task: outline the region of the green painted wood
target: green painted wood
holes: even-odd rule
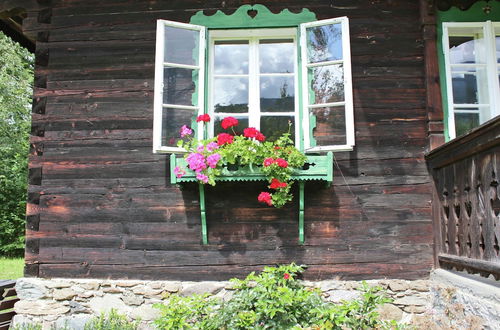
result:
[[[304,228],[304,220],[305,190],[305,182],[300,180],[299,185],[299,244],[303,245],[305,241]]]
[[[242,5],[233,13],[228,15],[219,10],[215,14],[207,16],[202,11],[198,11],[190,20],[191,24],[203,25],[209,28],[219,29],[230,28],[254,28],[277,27],[288,27],[297,26],[302,23],[316,21],[316,15],[307,9],[303,9],[300,13],[295,14],[286,9],[277,14],[272,13],[265,5],[255,4],[257,5]]]
[[[204,184],[199,183],[200,203],[201,221],[202,237],[202,241],[204,245],[208,245],[208,234],[207,227],[206,214],[205,193]]]

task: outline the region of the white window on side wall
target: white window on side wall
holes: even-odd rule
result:
[[[184,125],[194,128],[197,138],[210,138],[221,132],[220,121],[227,116],[236,117],[240,123],[235,132],[240,134],[245,127],[257,127],[270,141],[290,129],[297,147],[307,152],[352,150],[354,143],[354,126],[348,18],[341,18],[312,22],[289,28],[237,29],[208,29],[202,26],[159,20],[157,30],[153,152],[184,152],[176,147],[180,128]],[[196,122],[196,116],[208,113],[212,119],[209,126]]]
[[[448,109],[448,123],[450,139],[464,134],[479,125],[500,114],[500,89],[499,85],[500,69],[500,23],[486,22],[449,23],[443,23],[443,46],[446,74],[446,90]]]

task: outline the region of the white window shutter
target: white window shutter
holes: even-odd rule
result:
[[[180,137],[179,133],[182,126],[186,125],[192,128],[196,133],[196,138],[203,138],[203,123],[196,124],[195,118],[204,112],[205,54],[206,47],[205,42],[207,27],[164,20],[157,20],[155,72],[154,101],[153,150],[156,153],[164,152],[177,153],[185,152],[185,150],[176,146]]]

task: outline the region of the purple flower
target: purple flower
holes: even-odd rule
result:
[[[221,157],[220,154],[216,153],[207,157],[206,161],[208,165],[212,168],[215,168],[217,164]]]
[[[205,147],[203,145],[199,145],[197,148],[197,152],[199,152],[199,153],[203,152]]]
[[[212,152],[214,150],[219,148],[218,144],[215,142],[211,142],[209,143],[208,143],[206,147],[207,151]]]
[[[205,162],[205,158],[202,154],[198,153],[191,153],[187,156],[186,160],[189,166],[188,167],[196,172],[200,172],[205,169],[206,169],[207,166]]]
[[[208,183],[208,176],[205,175],[201,173],[197,173],[196,178],[204,183]]]
[[[182,138],[186,136],[191,135],[193,133],[192,129],[187,126],[188,125],[183,125],[180,130],[180,135]]]
[[[178,166],[177,165],[174,169],[174,173],[178,179],[179,178],[180,178],[186,174],[186,171],[185,171],[181,168]]]

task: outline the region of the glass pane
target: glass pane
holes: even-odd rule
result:
[[[238,125],[232,128],[229,128],[226,130],[222,128],[221,123],[225,116],[223,117],[219,117],[217,116],[214,121],[214,135],[218,135],[220,133],[226,133],[233,134],[233,130],[237,134],[243,134],[243,130],[248,127],[248,116],[232,116],[239,120],[238,121]]]
[[[459,136],[465,134],[474,128],[478,126],[479,126],[479,114],[477,113],[455,113],[455,124],[456,136]]]
[[[327,61],[342,60],[342,32],[341,23],[327,25],[308,28],[306,33],[308,58],[309,63],[314,63]]]
[[[294,73],[294,45],[292,40],[272,41],[274,40],[262,40],[259,45],[260,65],[260,73]]]
[[[485,57],[485,47],[482,29],[478,28],[468,28],[467,32],[463,32],[458,36],[451,35],[449,38],[450,56],[450,63],[453,64],[482,63],[486,63]],[[450,34],[453,33],[458,34],[454,30],[450,29]]]
[[[316,126],[313,130],[313,136],[316,141],[316,145],[320,146],[323,145],[342,145],[346,144],[345,107],[325,107],[321,108],[309,109],[310,116],[315,116]]]
[[[190,30],[169,26],[165,26],[165,31],[164,60],[167,62],[190,65],[198,65],[199,47],[198,49],[200,31]]]
[[[488,104],[489,102],[488,92],[487,75],[485,68],[474,68],[468,68],[452,67],[453,102],[456,104]]]
[[[248,78],[214,78],[213,98],[214,110],[215,112],[238,113],[243,113],[248,112]]]
[[[311,81],[310,86],[312,95],[310,104],[318,104],[344,101],[344,87],[343,64],[335,64],[337,65],[320,66],[311,68],[308,70]]]
[[[260,77],[260,102],[261,112],[294,112],[294,77],[278,77],[274,76],[272,77]]]
[[[496,46],[496,53],[497,63],[500,63],[500,36],[497,35],[495,40]],[[500,33],[500,28],[497,29],[497,34]]]
[[[283,133],[290,132],[292,141],[295,141],[295,135],[294,116],[285,116],[281,117],[275,116],[265,116],[261,118],[260,126],[260,130],[266,137],[266,141],[276,141]],[[290,128],[288,127],[291,123]]]
[[[164,71],[163,103],[181,105],[195,105],[196,100],[193,100],[193,95],[196,90],[196,86],[194,82],[198,79],[198,70],[180,68],[166,67]]]
[[[249,50],[248,41],[239,42],[235,41],[227,42],[217,41],[215,42],[214,67],[214,74],[248,74],[249,56]]]
[[[164,108],[162,116],[162,146],[177,147],[177,141],[181,139],[180,132],[182,126],[185,125],[189,127],[197,127],[194,125],[195,121],[196,115],[194,110],[177,109],[169,108]],[[190,136],[195,136],[195,132],[192,128],[193,134]]]

